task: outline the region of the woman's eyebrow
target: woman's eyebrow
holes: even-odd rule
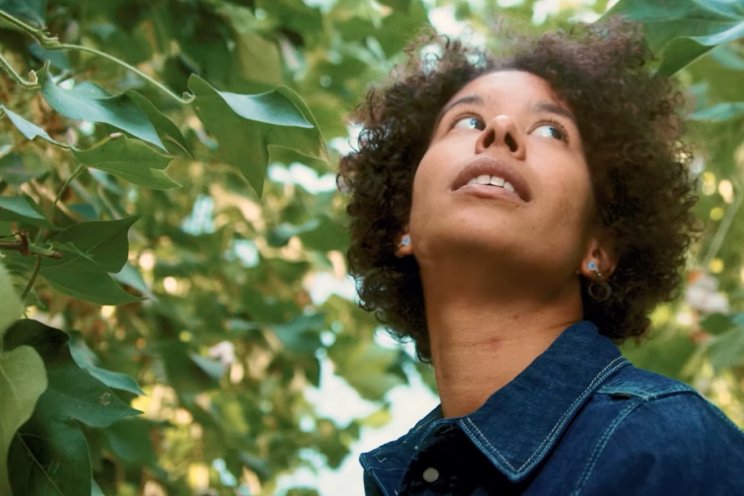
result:
[[[554,102],[546,101],[539,101],[534,104],[531,109],[532,113],[549,113],[556,114],[560,116],[564,117],[572,121],[574,125],[578,126],[577,121],[573,113],[569,109]]]
[[[478,95],[466,95],[444,106],[439,113],[435,121],[438,124],[442,117],[453,108],[460,105],[477,103],[475,104],[483,104],[484,99]]]

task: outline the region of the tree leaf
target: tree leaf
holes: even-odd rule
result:
[[[621,15],[643,23],[646,27],[645,35],[651,49],[663,56],[659,72],[665,75],[672,75],[686,65],[718,45],[744,37],[744,4],[717,0],[676,0],[672,2],[664,0],[621,0],[604,16]]]
[[[106,271],[81,257],[75,257],[63,264],[56,260],[43,261],[41,274],[51,287],[71,297],[104,305],[121,305],[142,300],[124,291]]]
[[[119,220],[82,222],[74,225],[56,234],[52,239],[56,243],[71,243],[82,252],[87,254],[99,267],[107,272],[118,272],[127,261],[128,251],[128,230],[139,217],[128,217]],[[64,259],[50,261],[44,266],[47,268],[63,266],[71,262],[71,256]]]
[[[116,423],[104,431],[104,435],[111,450],[121,459],[127,464],[137,468],[145,466],[154,466],[157,462],[157,458],[155,454],[150,436],[150,426],[151,422],[141,418],[129,418]]]
[[[198,76],[192,74],[188,86],[195,95],[194,110],[207,129],[218,141],[221,155],[226,162],[236,166],[259,196],[262,192],[265,173],[269,158],[268,146],[277,145],[311,156],[318,154],[318,150],[324,150],[320,134],[307,117],[312,115],[290,89],[282,88],[256,95],[245,95],[218,91]]]
[[[11,197],[0,197],[0,220],[11,221],[15,221],[41,227],[53,227],[51,223],[47,220],[42,211],[30,197],[26,195]]]
[[[0,409],[0,494],[11,494],[7,466],[7,456],[13,438],[18,428],[30,418],[38,399],[47,387],[47,379],[44,365],[39,354],[30,346],[20,346],[10,351],[0,352],[0,396],[3,405]]]
[[[169,152],[174,154],[181,153],[193,158],[193,156],[183,135],[176,125],[167,117],[158,110],[152,102],[138,92],[130,90],[125,92],[147,116],[150,121],[153,125],[161,140]]]
[[[39,26],[44,26],[44,14],[46,10],[47,0],[0,0],[0,9],[5,11],[12,15],[32,22]]]
[[[135,395],[143,395],[144,393],[134,379],[123,373],[111,371],[98,366],[99,360],[93,351],[86,344],[80,332],[72,332],[70,335],[70,350],[72,358],[80,368],[85,370],[102,383],[111,388],[129,392]]]
[[[34,140],[37,136],[53,144],[61,146],[65,146],[55,140],[43,129],[20,116],[3,105],[0,105],[0,109],[2,109],[20,133],[29,140]]]
[[[744,101],[740,102],[733,102],[719,103],[709,107],[696,111],[688,116],[689,119],[698,121],[721,122],[736,117],[744,115]]]
[[[138,185],[158,189],[170,189],[180,187],[178,183],[174,181],[163,172],[172,159],[157,152],[138,140],[132,140],[124,137],[109,139],[97,146],[86,150],[72,150],[77,159],[84,165],[105,171]]]
[[[73,420],[65,420],[54,417],[54,405],[39,405],[30,420],[22,426],[12,443],[8,461],[8,469],[12,476],[11,482],[14,495],[48,495],[52,496],[87,495],[91,494],[91,467],[88,443],[79,425]]]
[[[49,105],[61,114],[71,119],[80,120],[97,123],[106,123],[124,131],[140,139],[150,143],[165,151],[166,149],[152,124],[146,115],[129,95],[125,94],[110,96],[99,87],[91,83],[84,85],[78,85],[77,89],[69,90],[61,88],[54,83],[51,76],[46,70],[41,70],[38,75],[42,86],[42,94]]]
[[[4,265],[0,261],[0,344],[3,335],[8,326],[22,314],[24,308],[14,288],[11,277]]]
[[[108,272],[118,272],[127,260],[128,250],[127,230],[137,220],[137,216],[114,221],[95,221],[76,224],[61,232],[51,240],[54,246],[65,253],[61,259],[44,259],[39,274],[55,289],[69,296],[101,304],[119,305],[133,302],[142,299],[125,292]],[[26,257],[13,253],[7,255],[19,265],[30,271],[33,261],[30,257]]]
[[[708,355],[711,363],[716,371],[720,371],[738,365],[744,364],[744,327],[737,327],[714,337],[710,340],[707,346]]]
[[[30,319],[22,319],[8,330],[5,339],[6,348],[11,349],[24,345],[32,346],[42,358],[47,369],[48,387],[39,400],[37,409],[48,412],[49,417],[59,421],[76,420],[92,427],[106,427],[121,419],[142,413],[127,405],[112,391],[88,372],[78,366],[71,355],[68,335],[62,331]]]

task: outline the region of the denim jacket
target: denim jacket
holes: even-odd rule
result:
[[[492,395],[479,409],[464,417],[442,418],[439,406],[420,421],[406,435],[361,456],[366,495],[511,495],[744,495],[744,434],[724,414],[688,385],[633,366],[609,339],[599,334],[594,324],[583,320],[569,327],[516,378]]]

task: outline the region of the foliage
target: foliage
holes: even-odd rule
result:
[[[488,0],[479,9],[462,0],[439,4],[417,0],[303,2],[299,0],[166,0],[144,1],[0,0],[0,62],[6,74],[0,80],[0,252],[8,273],[0,268],[0,488],[0,494],[103,494],[273,493],[278,476],[307,464],[308,448],[337,468],[365,423],[362,419],[342,425],[319,414],[303,393],[320,382],[321,367],[331,367],[364,397],[384,407],[386,390],[405,382],[413,361],[407,353],[380,346],[373,338],[375,323],[344,295],[316,295],[323,281],[344,282],[344,200],[335,190],[333,167],[348,132],[344,120],[370,82],[385,77],[416,30],[429,24],[429,13],[451,7],[455,17],[480,29],[489,13],[502,12],[539,21],[534,0],[505,9]],[[655,313],[656,337],[643,347],[626,350],[639,363],[695,383],[744,425],[744,332],[741,243],[744,237],[739,180],[744,163],[744,91],[738,83],[744,70],[744,10],[736,3],[707,0],[670,2],[622,0],[612,8],[651,26],[649,43],[660,54],[659,71],[679,76],[695,97],[689,125],[699,148],[702,190],[699,214],[707,225],[690,266],[691,282],[686,298]],[[569,21],[581,12],[565,8],[541,21],[550,26]],[[607,2],[599,1],[584,15],[604,13]]]

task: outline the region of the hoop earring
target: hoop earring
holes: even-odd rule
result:
[[[588,262],[587,267],[590,271],[592,271],[596,279],[588,281],[587,292],[592,299],[599,303],[601,303],[609,299],[612,294],[612,289],[608,282],[604,278],[596,262],[592,260]]]

